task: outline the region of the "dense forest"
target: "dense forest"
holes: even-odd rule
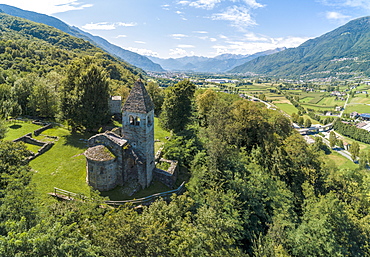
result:
[[[142,76],[142,71],[108,54],[102,50],[81,39],[76,38],[51,27],[0,13],[0,101],[1,105],[0,118],[16,117],[25,115],[52,118],[71,119],[63,102],[67,102],[65,92],[69,90],[68,99],[85,97],[85,101],[93,101],[94,97],[91,91],[86,90],[87,83],[96,85],[96,90],[101,90],[100,84],[106,84],[104,93],[107,98],[111,95],[121,95],[125,97],[136,79]],[[80,129],[87,123],[77,124],[71,123]],[[74,103],[70,103],[69,108],[73,108]],[[85,81],[88,75],[91,81]],[[74,80],[73,86],[69,84]],[[77,116],[76,121],[81,119]],[[102,92],[94,92],[98,94]]]
[[[92,191],[94,201],[57,201],[46,205],[35,192],[31,179],[33,172],[25,160],[29,153],[23,144],[0,140],[0,256],[298,256],[370,256],[369,174],[367,170],[340,169],[326,158],[322,141],[309,145],[291,127],[291,121],[278,111],[267,109],[261,104],[245,100],[236,95],[198,89],[189,81],[185,80],[163,90],[152,82],[146,83],[162,127],[172,132],[172,136],[164,146],[164,158],[178,160],[183,169],[188,171],[187,191],[182,195],[173,197],[171,202],[159,200],[137,212],[131,205],[112,208],[100,205],[104,199]],[[68,123],[73,130],[91,130],[107,121],[106,104],[103,100],[111,92],[120,92],[124,96],[140,75],[138,71],[84,42],[50,28],[1,14],[1,45],[5,46],[0,50],[1,69],[0,94],[3,119],[25,114],[46,117]],[[94,106],[98,118],[95,124],[87,119],[92,110],[85,105]],[[6,132],[0,123],[0,138]]]

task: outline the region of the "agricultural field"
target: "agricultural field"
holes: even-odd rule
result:
[[[286,113],[290,115],[294,113],[298,113],[298,109],[290,103],[274,103],[274,105]]]
[[[80,133],[73,134],[63,126],[57,126],[44,132],[34,138],[38,140],[46,142],[50,141],[54,142],[53,147],[48,151],[30,162],[30,166],[35,173],[32,178],[32,182],[35,186],[37,192],[43,199],[47,201],[51,199],[46,193],[52,192],[55,187],[76,193],[80,193],[90,197],[90,188],[86,182],[86,162],[83,154],[87,147],[87,139],[94,134],[88,133],[78,134]],[[140,195],[127,196],[120,193],[119,188],[102,194],[115,200],[120,199],[120,200],[137,198],[168,190],[169,189],[160,183],[154,183],[149,188],[139,191]],[[16,125],[12,122],[8,123],[8,131],[4,140],[12,140],[35,130],[41,127],[30,122],[17,121]],[[166,140],[165,137],[171,135],[167,132],[162,130],[158,125],[158,121],[156,118],[155,123],[155,130],[156,148],[160,146]],[[26,144],[27,148],[36,153],[39,148],[29,144]]]

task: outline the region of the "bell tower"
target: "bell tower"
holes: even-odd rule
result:
[[[143,169],[139,171],[138,178],[140,183],[143,187],[147,187],[151,183],[155,166],[154,155],[154,105],[144,85],[141,80],[137,80],[122,108],[122,136],[127,140],[129,144],[138,155],[143,162]]]

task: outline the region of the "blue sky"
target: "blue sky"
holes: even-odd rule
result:
[[[308,39],[319,36],[336,28],[352,19],[370,15],[370,0],[103,0],[0,0],[0,3],[14,6],[24,9],[55,16],[70,25],[75,26],[94,35],[98,35],[123,48],[146,55],[151,55],[163,58],[190,56],[194,55],[212,57],[223,53],[242,54],[252,54],[256,52],[273,49],[277,47],[296,47]]]

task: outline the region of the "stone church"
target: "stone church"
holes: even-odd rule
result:
[[[88,141],[88,148],[85,153],[87,164],[87,183],[99,191],[107,191],[112,189],[119,185],[124,185],[128,183],[137,185],[137,187],[143,188],[147,187],[151,183],[155,169],[154,142],[154,105],[142,82],[139,79],[135,84],[122,108],[122,128],[92,136]]]

